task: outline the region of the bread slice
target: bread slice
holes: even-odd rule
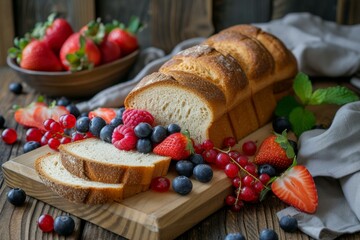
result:
[[[144,154],[134,151],[121,151],[111,144],[96,138],[90,138],[59,146],[62,165],[71,173],[81,178],[106,183],[121,183],[129,185],[143,185],[143,189],[147,189],[153,177],[162,176],[167,174],[171,159],[170,158],[153,154]]]
[[[122,184],[110,184],[86,180],[73,175],[64,168],[61,162],[59,153],[50,154],[50,153],[38,158],[35,162],[35,169],[43,183],[59,195],[73,202],[89,204],[98,204],[110,202],[132,196],[142,191],[142,186],[138,185],[126,186]]]

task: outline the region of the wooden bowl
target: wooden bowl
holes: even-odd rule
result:
[[[120,59],[103,65],[98,66],[90,70],[86,70],[73,73],[69,71],[57,72],[53,72],[35,71],[23,69],[16,64],[15,59],[7,58],[7,63],[20,77],[26,84],[40,93],[48,96],[57,97],[64,96],[70,98],[83,98],[92,96],[100,91],[117,83],[124,81],[123,77],[127,74],[139,54],[139,50],[138,50]]]

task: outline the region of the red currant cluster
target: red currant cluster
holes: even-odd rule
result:
[[[215,165],[218,169],[223,169],[226,175],[231,179],[234,189],[234,193],[226,197],[225,200],[226,205],[230,206],[233,211],[239,211],[244,206],[244,202],[254,203],[259,201],[261,191],[263,191],[271,177],[265,173],[259,175],[257,169],[257,165],[252,162],[249,158],[255,154],[257,150],[256,142],[248,141],[242,144],[242,152],[230,149],[236,145],[236,140],[232,137],[224,138],[223,146],[228,150],[223,150],[216,148],[211,140],[205,140],[203,143],[194,145],[196,153],[201,154],[206,162]]]

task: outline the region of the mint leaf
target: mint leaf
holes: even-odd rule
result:
[[[342,86],[334,86],[336,87],[331,87],[323,89],[317,89],[312,95],[308,104],[310,105],[327,104],[333,104],[342,105],[351,102],[360,100],[359,99],[359,97],[353,92],[347,88]]]
[[[277,116],[281,116],[288,117],[291,111],[295,108],[301,106],[299,102],[296,100],[294,96],[285,96],[278,102],[275,111],[275,115]]]
[[[312,84],[307,75],[301,72],[297,74],[294,81],[293,88],[296,94],[299,98],[303,104],[307,104],[307,103],[311,97],[312,93]]]
[[[298,107],[294,109],[293,109],[290,114],[289,116],[289,120],[292,125],[293,129],[293,132],[298,136],[299,136],[305,131],[309,130],[315,125],[316,121],[315,115],[310,111],[302,107]]]

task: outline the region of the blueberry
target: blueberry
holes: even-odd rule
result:
[[[295,155],[297,155],[298,150],[297,145],[298,144],[294,141],[289,139],[290,140],[288,140],[291,146],[293,147]]]
[[[116,114],[117,116],[118,117],[122,119],[123,112],[125,111],[125,107],[120,107],[122,108],[119,108]]]
[[[116,127],[120,125],[121,124],[123,124],[123,122],[122,118],[118,117],[116,117],[112,119],[109,124],[114,127]]]
[[[81,114],[77,117],[88,117],[89,116],[89,112],[84,112],[80,113]]]
[[[30,142],[26,142],[23,147],[23,152],[26,153],[31,151],[40,147],[42,145],[38,142],[34,141],[28,141]]]
[[[197,153],[193,154],[189,157],[189,159],[194,165],[203,164],[205,163],[204,159],[201,154],[195,154]]]
[[[70,114],[74,115],[77,119],[80,115],[80,113],[79,109],[75,106],[77,105],[71,104],[70,104],[66,106],[66,108],[70,113]]]
[[[269,164],[263,164],[265,165],[260,165],[258,169],[259,174],[261,174],[265,173],[269,175],[271,177],[276,176],[276,171],[274,167]]]
[[[168,135],[178,132],[182,131],[181,130],[181,127],[178,125],[174,123],[170,124],[167,126],[167,131]]]
[[[90,133],[96,137],[98,137],[100,136],[100,132],[101,130],[106,124],[105,120],[98,116],[91,119],[89,125],[89,129]]]
[[[176,163],[176,170],[179,175],[184,175],[182,176],[190,177],[193,173],[194,164],[190,161],[186,160],[181,160]]]
[[[263,229],[260,233],[259,240],[278,240],[278,236],[276,232],[274,230],[270,229]]]
[[[0,117],[0,129],[3,128],[4,128],[5,123],[5,119],[1,114]]]
[[[65,106],[65,107],[69,105],[71,102],[68,98],[64,97],[62,97],[56,101],[56,105],[61,106]]]
[[[195,166],[193,170],[193,174],[196,180],[197,180],[203,183],[207,183],[208,182],[212,179],[213,175],[213,171],[211,167],[207,164],[199,164]]]
[[[144,138],[142,139],[138,139],[136,146],[137,151],[143,153],[150,153],[152,150],[152,144],[150,140],[151,139]]]
[[[62,216],[57,216],[54,222],[54,231],[58,234],[63,236],[67,236],[71,235],[74,231],[75,227],[75,223],[73,219],[69,216],[64,215]]]
[[[275,132],[281,134],[285,129],[288,132],[292,129],[290,121],[285,117],[281,116],[282,117],[277,117],[273,120],[272,125]]]
[[[172,186],[173,190],[181,195],[186,195],[191,192],[193,186],[191,181],[188,177],[184,176],[178,176],[174,178],[172,182]]]
[[[22,93],[23,88],[21,83],[15,82],[14,83],[10,83],[9,88],[9,90],[15,94],[17,94],[17,95]]]
[[[153,131],[151,135],[151,141],[154,143],[159,143],[163,141],[167,136],[167,130],[162,126],[158,125],[153,128]]]
[[[140,138],[145,138],[149,137],[152,133],[153,129],[151,125],[150,124],[145,122],[140,122],[134,129],[135,135]]]
[[[10,203],[16,206],[20,206],[24,203],[26,198],[26,194],[25,191],[20,188],[14,188],[10,190],[7,195],[7,198]]]
[[[79,132],[83,133],[87,133],[89,131],[89,127],[90,121],[89,117],[80,117],[82,118],[78,118],[76,122],[76,130]]]
[[[245,240],[245,237],[240,233],[231,233],[227,234],[224,240]]]
[[[281,228],[286,232],[291,232],[291,233],[295,232],[298,228],[298,223],[297,219],[291,216],[286,215],[281,218],[279,223]]]
[[[106,142],[111,143],[112,143],[112,135],[115,127],[114,127],[110,125],[106,125],[101,129],[100,134],[100,139]]]

